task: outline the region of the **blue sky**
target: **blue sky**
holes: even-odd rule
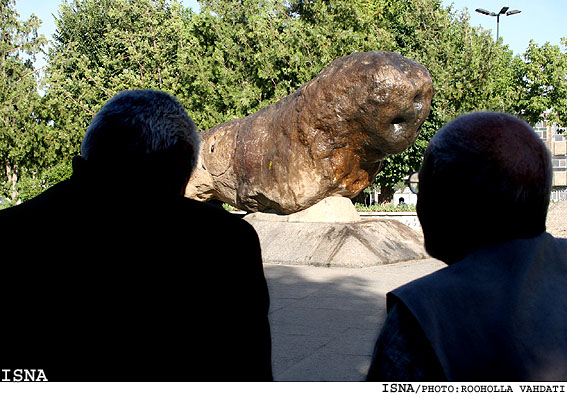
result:
[[[491,0],[441,0],[446,7],[453,4],[455,9],[459,10],[467,8],[471,17],[470,22],[473,26],[481,26],[486,29],[492,30],[494,38],[496,34],[496,18],[474,12],[475,8],[483,8],[487,10],[497,12],[504,6],[523,11],[519,14],[500,17],[500,36],[507,45],[517,54],[522,54],[527,48],[530,39],[534,39],[540,45],[548,42],[559,46],[561,37],[567,37],[567,1],[563,0],[505,0],[498,2]],[[60,0],[16,0],[16,7],[22,19],[26,19],[31,13],[35,13],[43,22],[40,32],[50,39],[55,30],[53,14],[57,13]],[[198,11],[198,4],[196,0],[181,0],[184,5]]]
[[[445,6],[453,5],[456,10],[468,8],[470,16],[470,24],[492,30],[494,39],[496,35],[496,17],[487,16],[473,11],[480,8],[497,13],[503,6],[508,6],[510,10],[521,10],[520,14],[500,17],[500,36],[515,54],[523,54],[528,46],[530,39],[541,45],[547,42],[559,46],[561,37],[567,37],[567,1],[563,0],[503,0],[497,2],[493,0],[441,0]]]

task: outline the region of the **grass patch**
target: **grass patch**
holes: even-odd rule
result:
[[[377,204],[369,206],[359,203],[355,203],[355,208],[360,212],[415,212],[417,208],[413,205],[404,205],[382,204]]]

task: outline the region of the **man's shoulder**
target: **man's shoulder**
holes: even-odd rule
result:
[[[567,262],[567,238],[563,238],[555,237],[549,234],[546,234],[550,237],[548,239],[552,241],[554,246],[556,246],[558,250],[562,250],[565,255],[565,259]]]
[[[510,240],[483,247],[470,254],[460,261],[402,286],[389,293],[389,296],[403,297],[420,296],[425,292],[436,290],[438,296],[442,290],[449,298],[466,293],[462,286],[482,286],[489,287],[496,282],[506,280],[516,273],[512,272],[523,266],[528,267],[532,264],[536,264],[540,267],[554,267],[567,265],[567,239],[556,238],[545,232],[534,237]]]
[[[0,210],[0,218],[5,222],[9,222],[9,220],[21,221],[23,218],[30,217],[39,217],[43,214],[50,215],[56,207],[66,208],[65,202],[71,199],[70,194],[73,190],[72,183],[68,180],[64,180],[49,188],[45,191],[35,197],[15,206]]]
[[[224,231],[231,229],[253,231],[253,227],[238,216],[227,211],[220,206],[204,202],[197,201],[189,198],[180,198],[177,209],[179,217],[183,217],[187,219],[191,219],[195,226],[206,229],[222,227]]]
[[[177,202],[179,209],[184,214],[190,214],[196,217],[205,217],[217,219],[231,220],[239,218],[219,206],[206,202],[203,202],[188,198],[182,196]]]
[[[226,215],[232,215],[222,207],[217,205],[206,202],[200,201],[185,197],[181,197],[179,200],[179,204],[184,207],[188,209],[199,210],[210,215],[215,215],[220,217],[224,217]]]
[[[396,299],[409,306],[411,302],[423,302],[431,300],[439,300],[442,296],[446,299],[466,293],[461,287],[490,281],[496,273],[502,270],[498,263],[513,261],[513,250],[507,241],[502,244],[483,247],[470,254],[463,259],[434,272],[403,285],[388,293],[387,297],[389,308]]]

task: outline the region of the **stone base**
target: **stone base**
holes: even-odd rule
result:
[[[253,213],[243,218],[256,229],[260,239],[263,261],[269,263],[314,265],[314,266],[358,268],[395,263],[426,258],[422,236],[418,232],[395,220],[379,220],[339,222],[317,221],[313,214],[321,214],[321,219],[336,217],[340,219],[349,219],[327,209],[330,204],[327,199],[344,199],[346,198],[328,198],[307,210],[287,216],[261,213]],[[310,217],[302,217],[305,213]]]

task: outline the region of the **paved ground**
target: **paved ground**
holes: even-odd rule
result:
[[[385,317],[385,294],[396,287],[441,268],[445,265],[434,258],[398,264],[357,269],[265,264],[265,272],[270,291],[271,301],[270,319],[272,331],[274,376],[276,381],[358,381],[364,379],[368,369],[374,344]],[[547,230],[555,236],[567,238],[567,202],[561,202],[550,206],[547,222]]]
[[[365,378],[370,362],[374,344],[385,317],[385,294],[396,287],[443,267],[443,263],[431,259],[358,269],[265,264],[265,272],[270,291],[271,301],[270,321],[272,330],[274,377],[276,381],[359,381]]]
[[[567,201],[558,202],[550,204],[548,212],[548,216],[546,222],[547,231],[554,236],[561,238],[567,238]]]

